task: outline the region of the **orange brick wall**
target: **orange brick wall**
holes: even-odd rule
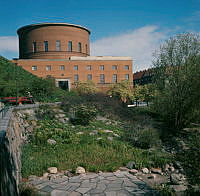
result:
[[[132,61],[130,60],[114,60],[116,61],[108,60],[97,61],[93,60],[88,61],[68,60],[48,60],[40,59],[42,60],[36,59],[38,60],[32,59],[27,60],[23,59],[18,59],[20,60],[14,60],[12,61],[20,66],[21,66],[26,70],[32,73],[37,76],[45,78],[49,75],[55,78],[56,79],[70,79],[70,84],[74,83],[74,75],[77,74],[79,75],[79,80],[82,81],[87,81],[87,76],[88,74],[92,74],[92,80],[97,86],[102,87],[107,86],[112,83],[112,76],[113,74],[117,74],[117,82],[119,82],[123,80],[125,80],[125,74],[129,74],[129,80],[132,84],[133,79],[132,68]],[[100,74],[104,74],[105,76],[105,84],[104,85],[100,84]],[[37,70],[35,71],[31,70],[33,65],[37,66]],[[51,70],[47,71],[46,68],[47,64],[51,66]],[[112,70],[112,65],[117,65],[117,70]],[[60,69],[61,64],[65,66],[65,70],[60,70]],[[88,70],[86,69],[87,65],[91,65],[92,69]],[[104,70],[100,70],[99,66],[104,64]],[[126,65],[129,65],[129,70],[127,70],[123,67]],[[74,70],[74,65],[78,65],[78,70]]]

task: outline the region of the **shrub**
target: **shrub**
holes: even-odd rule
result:
[[[160,144],[160,140],[158,131],[157,130],[152,128],[147,128],[149,129],[143,129],[135,130],[131,131],[133,132],[127,133],[126,139],[133,145],[140,148],[146,149],[154,147],[159,145]]]
[[[95,107],[93,106],[89,106],[81,104],[77,106],[72,109],[74,113],[74,115],[71,119],[72,124],[78,125],[76,124],[84,125],[88,125],[91,120],[95,119],[97,115],[97,111]]]
[[[98,92],[98,90],[94,83],[91,81],[80,81],[75,83],[75,88],[74,90],[78,92],[79,95],[86,94],[94,94]]]

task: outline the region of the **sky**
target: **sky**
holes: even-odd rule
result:
[[[18,44],[17,29],[23,26],[30,24],[48,22],[63,22],[81,25],[88,28],[91,32],[90,41],[91,39],[91,55],[98,56],[131,56],[133,59],[133,72],[151,68],[154,51],[159,49],[160,44],[161,44],[170,37],[180,33],[191,32],[200,32],[200,0],[6,0],[0,0],[0,55],[10,59],[18,57]]]

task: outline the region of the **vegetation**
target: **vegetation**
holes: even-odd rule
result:
[[[39,101],[57,101],[61,99],[61,97],[66,93],[60,89],[55,87],[54,82],[52,79],[45,79],[39,78],[36,76],[28,72],[19,66],[18,66],[4,58],[0,56],[0,97],[5,97],[12,96],[10,97],[23,96],[27,96],[27,92],[30,92],[34,99],[34,100]]]
[[[79,95],[88,94],[94,94],[98,92],[98,90],[94,83],[91,81],[79,81],[75,83],[75,87],[74,91],[76,91]]]
[[[181,34],[171,38],[164,43],[157,54],[154,63],[156,73],[155,75],[157,91],[157,95],[154,102],[154,109],[162,118],[166,122],[168,127],[174,128],[174,130],[179,130],[185,127],[190,125],[191,122],[199,122],[200,110],[200,68],[200,38],[198,34],[189,34]]]
[[[72,101],[71,107],[67,104],[62,104],[61,108],[66,111],[66,115],[70,116],[71,109],[75,105],[80,106],[81,104],[77,104],[75,100],[81,99],[85,106],[88,103],[94,107],[95,107],[99,114],[103,115],[102,119],[96,118],[98,119],[92,118],[87,125],[74,125],[69,122],[67,123],[62,123],[56,120],[52,120],[53,114],[49,112],[50,108],[42,108],[43,117],[38,120],[37,128],[31,138],[31,142],[24,145],[22,156],[22,175],[26,177],[32,174],[41,175],[51,166],[56,166],[60,170],[71,169],[74,171],[77,166],[81,166],[85,167],[87,171],[95,172],[100,171],[115,171],[121,166],[125,165],[130,161],[135,161],[137,168],[148,167],[160,167],[167,163],[171,162],[172,158],[168,153],[161,153],[159,147],[156,149],[148,149],[154,146],[151,142],[156,143],[157,137],[152,137],[152,132],[156,131],[155,129],[150,133],[146,131],[143,141],[144,145],[144,149],[139,148],[142,147],[134,143],[129,137],[128,132],[134,133],[138,129],[138,136],[140,135],[139,130],[142,132],[148,129],[147,124],[152,125],[152,120],[146,113],[144,108],[138,108],[137,111],[132,108],[124,107],[121,102],[101,94],[82,96],[79,97],[77,94],[70,94],[68,98]],[[106,108],[104,104],[110,99],[116,101],[116,105],[112,108]],[[47,143],[47,139],[53,139],[57,142],[54,146]],[[137,121],[138,124],[132,124],[132,119],[134,113],[134,120],[140,117],[141,121]],[[125,120],[122,116],[121,111],[130,115]],[[153,139],[149,143],[145,140],[146,136]],[[146,118],[146,123],[143,122],[142,118]],[[104,112],[102,112],[102,107],[104,107]],[[64,101],[68,100],[66,96]],[[120,110],[115,109],[116,106]],[[106,130],[110,130],[107,133]]]

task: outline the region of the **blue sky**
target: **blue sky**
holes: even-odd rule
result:
[[[86,27],[91,30],[91,55],[133,56],[134,71],[147,68],[151,65],[152,53],[160,44],[164,40],[178,33],[189,32],[200,32],[200,0],[125,0],[40,0],[1,0],[0,15],[0,54],[10,59],[14,57],[18,57],[18,50],[16,30],[20,27],[29,24],[44,22],[62,22],[78,24]]]

